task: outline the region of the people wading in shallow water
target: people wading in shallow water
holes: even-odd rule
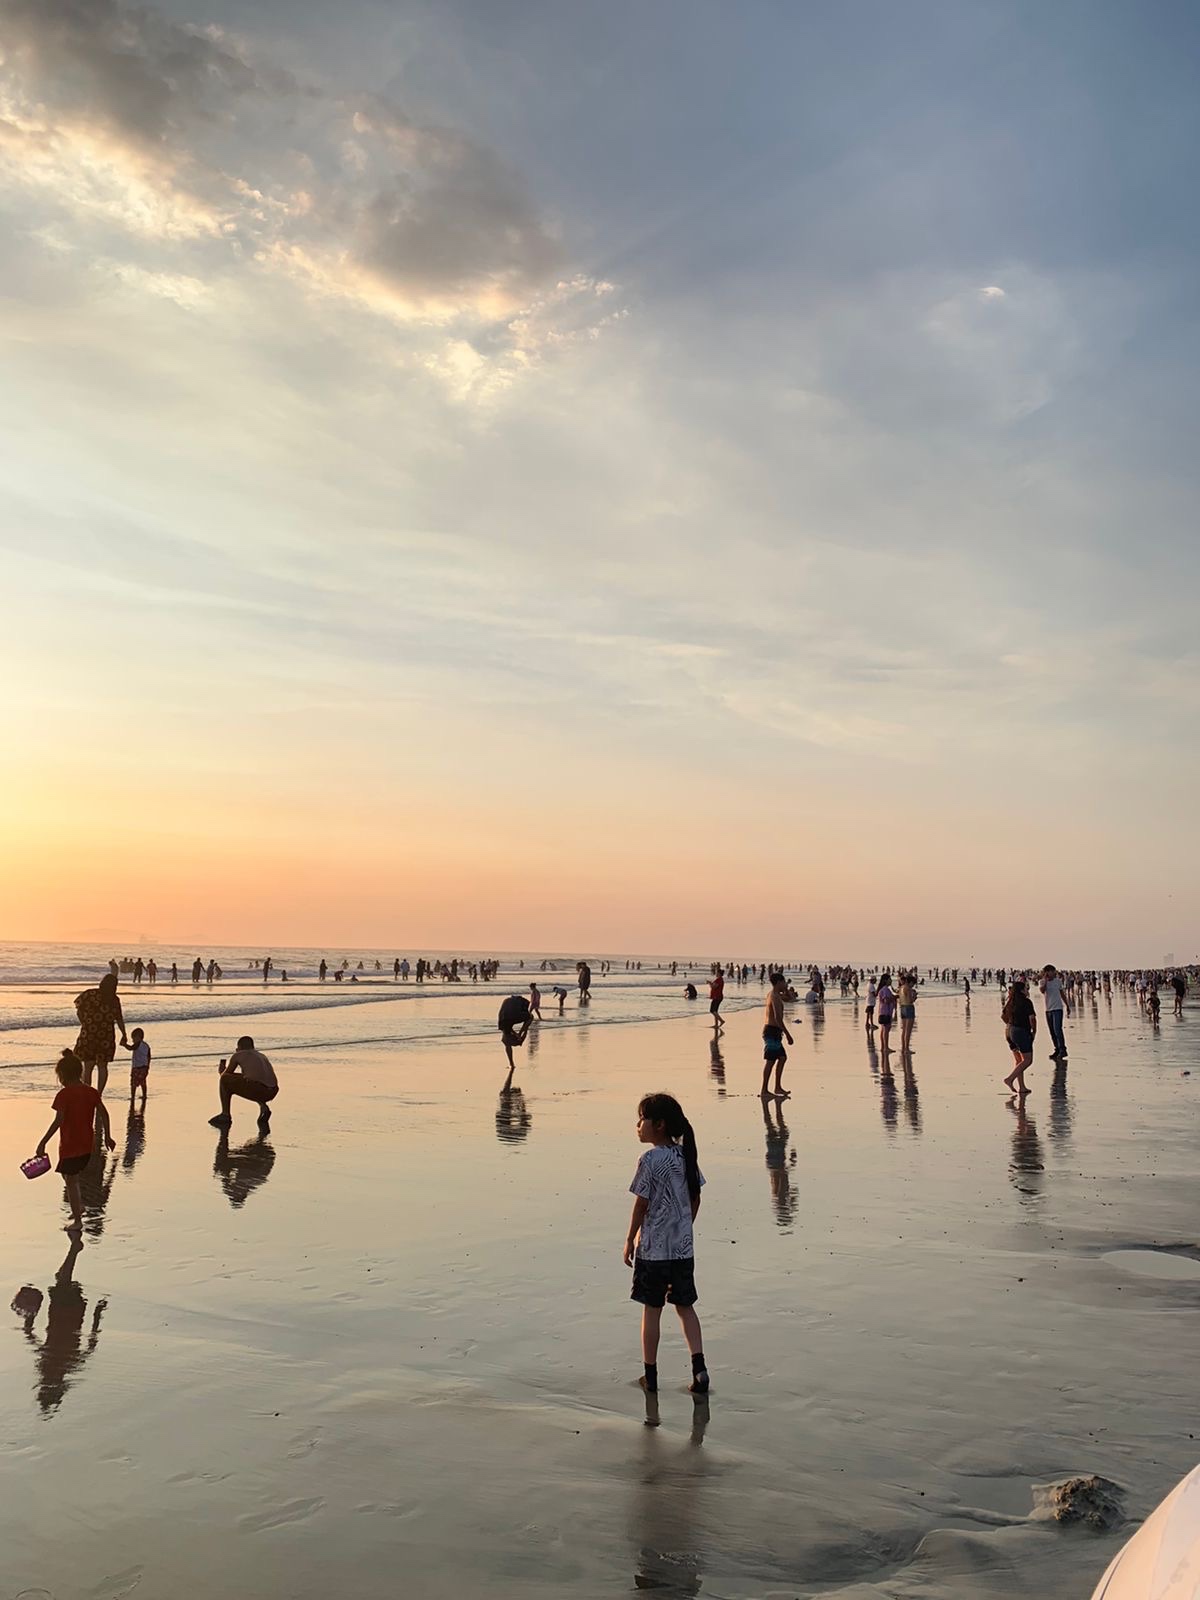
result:
[[[84,1084],[91,1085],[93,1069],[97,1076],[96,1087],[102,1095],[108,1079],[110,1065],[115,1058],[117,1045],[116,1031],[119,1027],[121,1045],[128,1047],[125,1023],[117,991],[118,977],[110,971],[100,981],[96,988],[83,991],[75,998],[75,1010],[81,1025],[74,1052],[84,1066]]]
[[[1034,1039],[1037,1025],[1036,1012],[1022,979],[1012,981],[1002,1015],[1008,1044],[1012,1052],[1014,1063],[1013,1070],[1004,1080],[1007,1087],[1022,1096],[1029,1093],[1024,1074],[1033,1062]]]

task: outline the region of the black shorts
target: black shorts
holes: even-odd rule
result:
[[[1033,1053],[1033,1037],[1030,1031],[1026,1029],[1012,1028],[1007,1031],[1007,1037],[1010,1048],[1015,1052],[1029,1054]]]
[[[710,1000],[710,1013],[714,1015],[718,1014],[722,1002],[720,998]]]
[[[769,1063],[786,1060],[786,1052],[784,1048],[782,1028],[774,1025],[768,1024],[763,1027],[764,1060]]]
[[[235,1073],[230,1076],[232,1093],[260,1104],[268,1104],[278,1095],[278,1086],[270,1087],[258,1080],[249,1078],[239,1073]]]
[[[76,1176],[82,1173],[88,1166],[92,1157],[92,1152],[83,1155],[61,1158],[57,1164],[56,1171],[65,1176]]]
[[[694,1280],[694,1258],[671,1260],[645,1260],[639,1257],[635,1259],[631,1299],[646,1306],[662,1309],[667,1301],[679,1308],[694,1305],[698,1298]]]

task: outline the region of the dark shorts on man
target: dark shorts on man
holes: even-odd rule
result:
[[[69,1157],[61,1158],[57,1164],[56,1170],[64,1176],[77,1176],[85,1170],[91,1161],[92,1152],[86,1154]]]
[[[260,1081],[235,1073],[230,1076],[232,1092],[257,1103],[266,1104],[273,1100],[278,1092],[278,1086],[270,1087]]]
[[[763,1029],[764,1059],[769,1062],[776,1061],[786,1055],[783,1043],[782,1029],[778,1026],[767,1024]]]
[[[646,1306],[661,1309],[668,1301],[679,1308],[694,1305],[698,1298],[694,1280],[694,1258],[671,1260],[647,1260],[637,1257],[635,1261],[631,1299]]]

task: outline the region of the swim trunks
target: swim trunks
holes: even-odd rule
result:
[[[785,1055],[781,1028],[777,1026],[768,1024],[763,1027],[764,1059],[768,1061],[774,1061]]]

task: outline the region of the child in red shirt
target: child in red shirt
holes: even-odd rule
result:
[[[59,1134],[59,1159],[56,1170],[63,1176],[73,1217],[67,1232],[81,1231],[83,1218],[79,1178],[92,1156],[95,1140],[95,1127],[98,1119],[109,1152],[115,1149],[108,1112],[97,1089],[83,1083],[83,1064],[73,1050],[65,1049],[56,1067],[56,1073],[62,1086],[54,1100],[55,1119],[37,1146],[37,1156],[45,1155],[45,1145],[57,1130]]]

